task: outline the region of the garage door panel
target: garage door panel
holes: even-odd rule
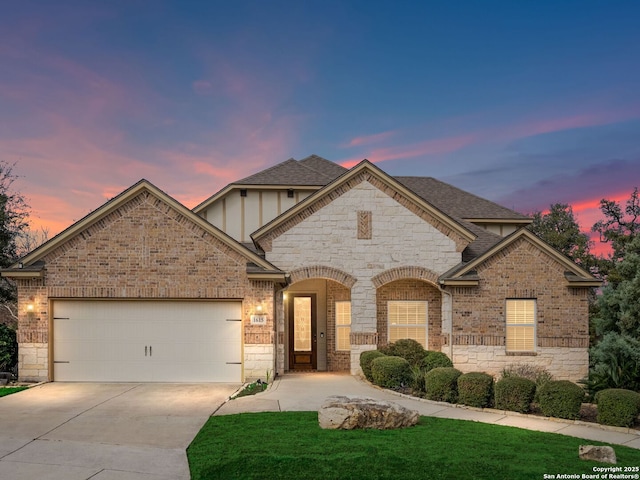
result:
[[[228,320],[241,318],[241,302],[80,301],[55,301],[53,335],[54,379],[60,381],[149,381],[178,382],[241,381],[242,337],[241,322]]]

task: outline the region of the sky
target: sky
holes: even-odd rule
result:
[[[640,2],[579,0],[460,1],[223,1],[115,0],[109,1],[23,0],[2,3],[0,11],[0,161],[14,166],[19,179],[14,185],[30,202],[32,229],[48,228],[50,238],[144,177],[191,209],[231,182],[293,157],[299,160],[313,153],[349,167],[366,158],[391,175],[432,176],[525,214],[546,209],[553,203],[569,203],[585,231],[602,217],[597,206],[602,198],[624,202],[640,179]]]

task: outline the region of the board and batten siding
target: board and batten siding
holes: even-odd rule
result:
[[[314,192],[313,190],[298,190],[294,189],[292,198],[288,196],[288,190],[258,190],[248,189],[245,196],[241,196],[240,189],[232,191],[209,206],[201,215],[212,224],[239,242],[251,242],[251,233],[268,223],[290,208],[306,198]]]

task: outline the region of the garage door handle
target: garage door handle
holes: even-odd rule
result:
[[[149,356],[152,356],[152,346],[149,346]]]
[[[240,365],[243,363],[241,362],[226,362],[226,364],[230,365],[231,364],[235,364]]]
[[[147,353],[148,349],[147,351],[148,347],[146,345],[145,347],[145,356],[147,356]]]

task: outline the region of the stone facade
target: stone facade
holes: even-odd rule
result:
[[[350,292],[352,319],[351,334],[373,334],[371,344],[362,344],[363,335],[358,336],[358,343],[352,343],[351,359],[352,373],[359,372],[359,351],[363,349],[376,349],[378,342],[378,315],[376,305],[376,286],[373,279],[387,271],[406,269],[433,272],[434,277],[458,264],[462,258],[455,240],[448,237],[440,230],[377,186],[363,180],[359,182],[352,182],[349,189],[344,188],[331,203],[313,208],[313,212],[300,221],[292,223],[288,230],[282,230],[277,237],[270,238],[270,250],[266,254],[266,259],[286,271],[300,271],[305,268],[314,268],[318,270],[339,268],[345,278],[355,279]],[[371,238],[358,238],[361,225],[359,214],[363,205],[367,206],[371,222]],[[416,248],[416,238],[420,238],[422,243],[430,248]]]
[[[268,376],[270,380],[274,378],[275,366],[274,362],[275,356],[275,348],[273,343],[268,344],[245,344],[244,349],[244,373],[245,381],[254,381],[258,379],[266,381]]]
[[[248,280],[246,269],[247,259],[167,203],[149,192],[144,191],[47,254],[44,259],[46,269],[44,279],[18,279],[19,303],[20,307],[18,331],[20,380],[37,381],[50,380],[49,363],[49,329],[51,301],[57,298],[163,299],[243,299],[244,345],[274,345],[274,316],[269,313],[267,325],[250,325],[249,318],[256,304],[261,304],[266,312],[273,312],[273,282]],[[244,347],[249,356],[244,362],[256,362],[253,349]],[[29,304],[35,304],[34,312],[27,312],[25,307]]]
[[[502,372],[505,368],[515,364],[527,364],[546,369],[558,380],[568,380],[576,382],[587,377],[589,360],[587,348],[538,348],[535,356],[512,356],[506,354],[504,347],[475,345],[463,346],[455,345],[453,349],[452,359],[455,367],[465,373],[472,372],[486,372],[499,379]]]

